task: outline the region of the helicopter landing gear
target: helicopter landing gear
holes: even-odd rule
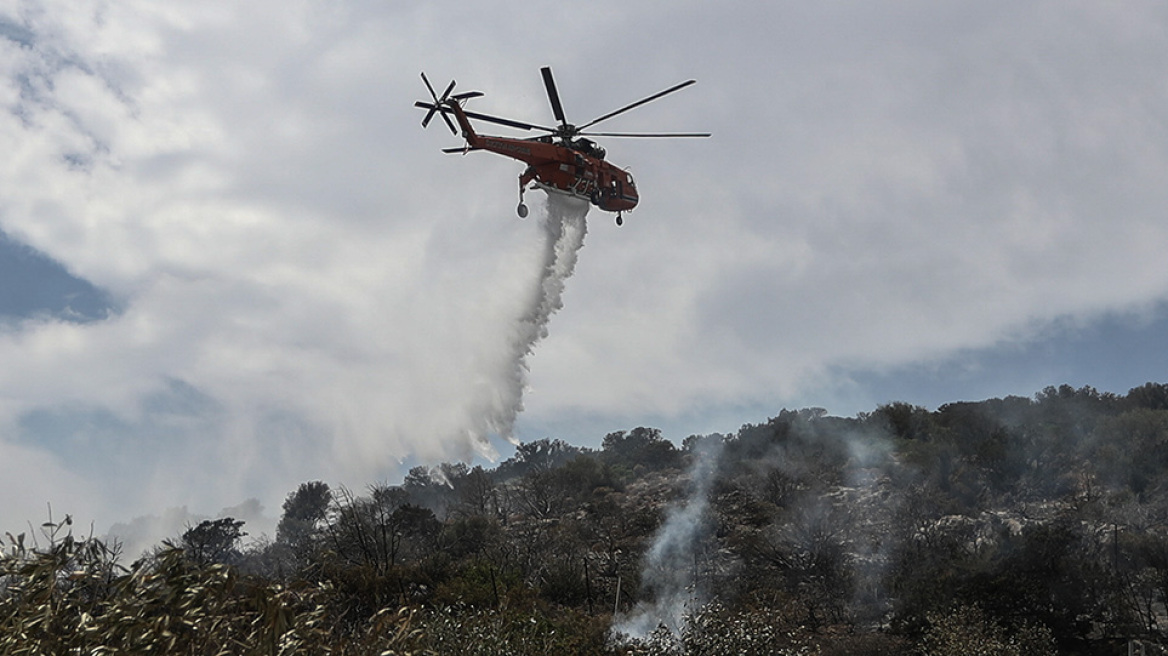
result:
[[[533,181],[536,177],[536,169],[530,165],[519,178],[519,203],[517,207],[517,214],[521,219],[528,217],[528,208],[523,201],[527,185]]]
[[[615,221],[617,226],[622,226],[623,224],[623,218],[622,214],[618,213],[616,218]]]
[[[520,219],[528,217],[528,208],[523,201],[526,183],[523,179],[521,179],[519,189],[519,203],[517,207],[517,213]]]

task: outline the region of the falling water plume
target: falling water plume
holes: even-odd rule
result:
[[[523,409],[523,394],[526,386],[528,369],[527,360],[540,340],[547,336],[550,317],[563,306],[562,297],[566,282],[573,272],[587,231],[585,218],[589,209],[588,202],[552,193],[547,198],[545,217],[540,220],[544,231],[543,251],[538,273],[530,297],[517,321],[506,359],[502,362],[501,383],[486,390],[489,400],[483,401],[487,407],[480,413],[478,430],[470,431],[480,444],[492,433],[513,441],[513,429],[517,416]]]

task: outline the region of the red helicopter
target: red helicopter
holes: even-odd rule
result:
[[[710,133],[616,133],[584,132],[587,128],[695,83],[689,80],[625,106],[579,126],[567,123],[550,67],[543,67],[541,71],[553,113],[560,126],[553,128],[465,110],[463,106],[468,99],[483,96],[481,92],[473,91],[450,95],[456,84],[452,80],[440,97],[423,72],[421,76],[432,97],[432,102],[417,101],[414,106],[428,110],[421,126],[426,127],[436,114],[440,114],[454,135],[459,133],[449,115],[454,115],[466,143],[463,147],[443,149],[446,153],[464,153],[476,150],[490,151],[525,162],[529,165],[519,178],[519,195],[518,216],[527,217],[528,209],[522,198],[528,186],[584,199],[603,210],[617,213],[616,224],[623,224],[623,212],[631,210],[637,205],[639,198],[633,178],[628,172],[605,160],[605,150],[586,136],[651,138],[710,137]],[[522,130],[538,130],[549,133],[527,139],[478,135],[469,119],[480,120]]]

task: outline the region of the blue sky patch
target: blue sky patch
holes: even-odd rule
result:
[[[117,305],[108,293],[85,280],[70,274],[63,266],[41,253],[12,239],[0,231],[0,322],[42,317],[50,317],[67,321],[83,323],[103,320],[118,311]]]

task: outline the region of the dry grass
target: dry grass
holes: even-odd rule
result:
[[[42,526],[50,542],[47,548],[29,548],[24,537],[8,535],[7,549],[0,559],[0,654],[186,654],[193,655],[248,654],[275,656],[298,654],[410,654],[405,645],[418,639],[411,610],[384,609],[356,625],[335,621],[339,601],[329,585],[303,582],[287,585],[267,580],[241,576],[232,568],[222,565],[197,566],[180,549],[170,546],[126,569],[117,563],[117,550],[91,538],[77,540],[66,527],[71,521]]]

